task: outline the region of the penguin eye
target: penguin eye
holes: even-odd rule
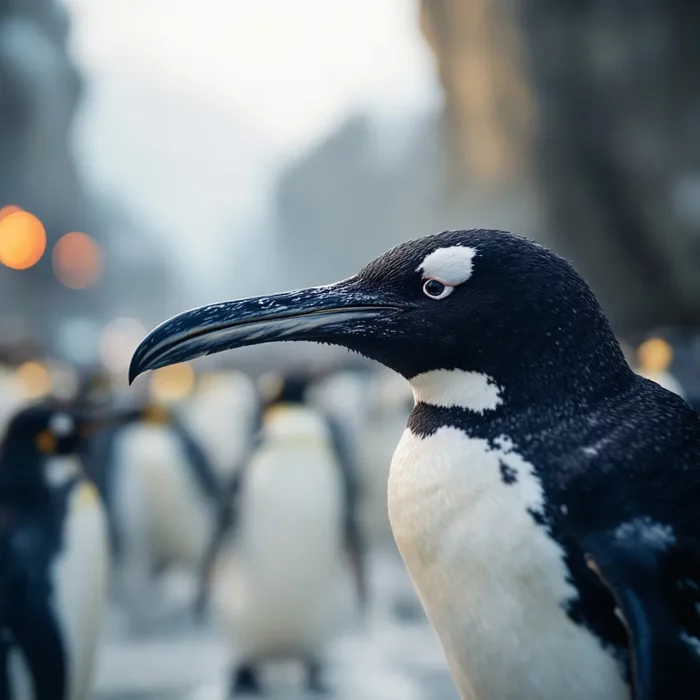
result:
[[[429,297],[437,300],[445,298],[451,294],[454,290],[454,287],[443,283],[436,279],[429,279],[424,282],[423,289],[424,293]]]

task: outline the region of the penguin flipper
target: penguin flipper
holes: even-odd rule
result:
[[[668,561],[671,554],[662,540],[656,540],[630,526],[625,534],[626,524],[614,531],[590,538],[585,542],[586,560],[589,567],[612,594],[627,631],[630,656],[630,673],[634,700],[690,700],[697,697],[697,689],[700,685],[700,654],[693,646],[674,602],[674,591],[669,589]]]
[[[203,493],[210,501],[215,502],[220,492],[220,483],[215,469],[204,448],[178,415],[173,415],[170,424],[171,429],[185,455],[193,477]]]
[[[260,428],[262,421],[262,410],[256,413],[254,429],[251,433],[244,454],[234,467],[231,477],[223,485],[217,496],[216,504],[217,510],[216,519],[209,543],[202,559],[198,576],[197,592],[194,600],[193,609],[195,620],[201,620],[208,603],[210,586],[215,562],[221,547],[228,533],[232,532],[236,528],[238,521],[238,504],[245,472],[245,468],[254,452],[262,443],[262,434]]]
[[[215,524],[211,538],[202,560],[198,576],[197,591],[193,607],[195,620],[201,620],[208,605],[209,594],[214,566],[219,551],[228,533],[235,529],[238,518],[238,499],[241,487],[243,467],[237,470],[224,489],[219,500]]]
[[[354,527],[352,533],[346,534],[346,548],[350,562],[351,569],[355,583],[359,604],[363,609],[367,604],[368,595],[367,584],[367,578],[364,553],[364,549],[358,529]]]

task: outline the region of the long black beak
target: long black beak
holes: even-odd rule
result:
[[[179,314],[157,327],[141,342],[132,359],[129,372],[130,383],[143,372],[234,348],[277,341],[305,340],[343,344],[343,338],[367,331],[366,321],[382,316],[393,315],[406,309],[398,304],[362,289],[354,278],[335,284],[278,294],[219,303],[201,307]]]

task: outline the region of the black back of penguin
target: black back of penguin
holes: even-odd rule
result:
[[[50,483],[46,468],[49,455],[73,455],[77,451],[80,440],[74,416],[47,404],[21,410],[8,424],[0,453],[0,621],[3,629],[0,665],[0,697],[11,697],[9,686],[8,661],[12,648],[20,648],[30,671],[36,697],[61,700],[67,696],[68,675],[64,635],[55,614],[51,569],[63,546],[63,538],[69,495],[78,477],[70,477],[61,483]]]

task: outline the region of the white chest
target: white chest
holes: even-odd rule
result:
[[[91,484],[81,481],[73,490],[69,497],[69,504],[63,534],[63,549],[56,561],[53,573],[55,611],[65,638],[69,675],[69,700],[84,700],[88,696],[92,680],[107,601],[107,592],[109,573],[109,553],[106,516],[96,491]]]
[[[338,467],[327,449],[311,445],[307,447],[282,442],[278,445],[261,449],[254,457],[246,472],[236,532],[219,555],[216,568],[215,595],[223,619],[231,629],[240,654],[263,658],[279,655],[303,655],[315,651],[323,641],[336,614],[335,595],[341,557],[342,529],[342,486]]]
[[[196,567],[208,542],[212,525],[213,509],[200,487],[177,439],[169,428],[161,426],[134,425],[126,429],[118,439],[115,457],[114,509],[123,548],[122,556],[129,566],[139,563],[149,569],[155,561],[187,567]]]
[[[455,428],[444,427],[424,439],[406,430],[394,455],[389,482],[389,513],[394,536],[427,613],[443,645],[451,670],[462,697],[477,700],[595,700],[629,700],[629,691],[621,677],[619,667],[590,633],[570,621],[562,605],[576,593],[568,582],[561,549],[533,519],[528,510],[540,510],[543,490],[531,467],[513,448],[505,436],[495,449]],[[502,477],[502,469],[508,474],[507,484]]]
[[[342,487],[339,470],[325,446],[295,447],[282,443],[262,450],[254,457],[248,471],[240,517],[241,543],[251,566],[282,567],[278,575],[284,576],[288,584],[293,577],[292,572],[297,570],[310,572],[311,561],[325,570],[337,556],[341,544],[342,506]],[[308,544],[311,540],[315,543],[312,549]]]

